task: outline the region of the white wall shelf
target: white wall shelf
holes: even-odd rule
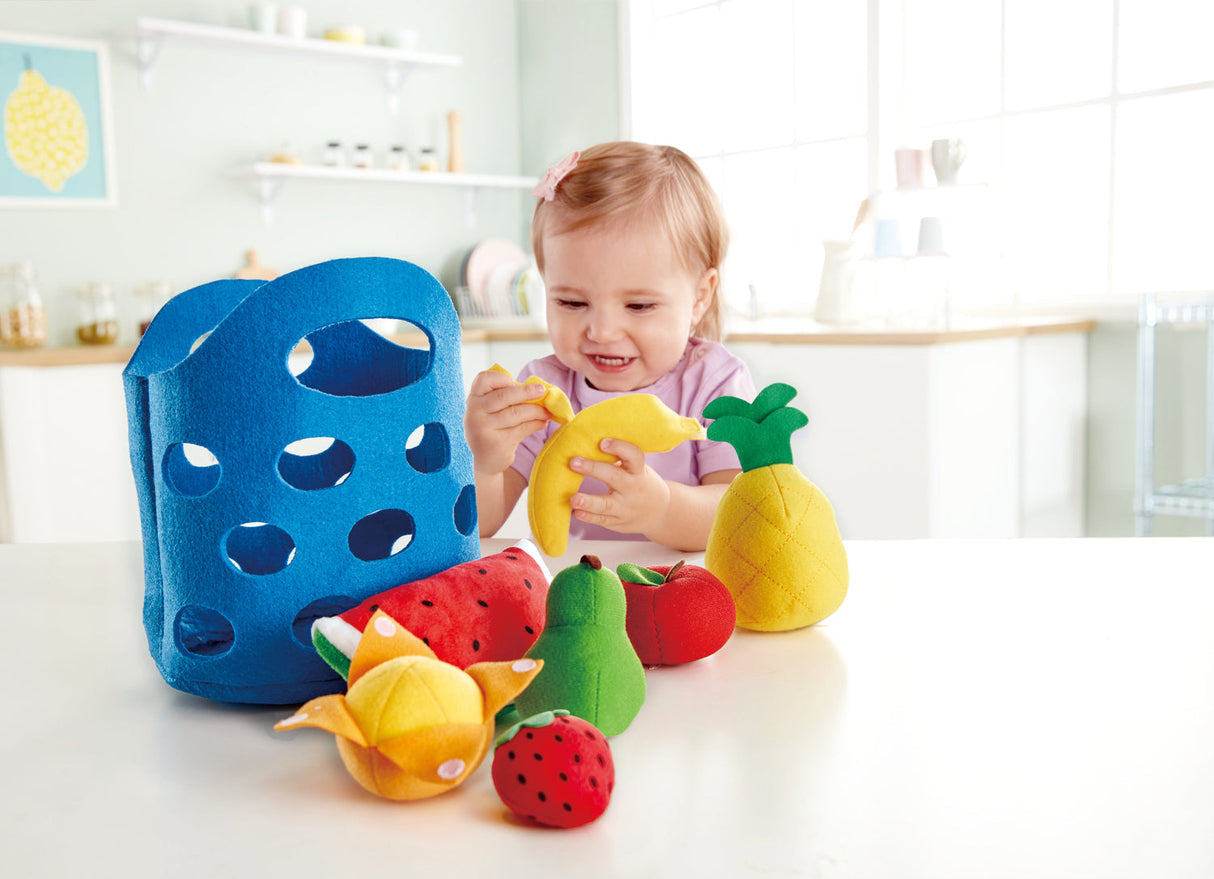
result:
[[[324,180],[346,182],[429,185],[462,187],[467,190],[469,226],[475,223],[476,200],[479,192],[486,188],[529,189],[535,186],[538,179],[533,177],[482,174],[354,168],[306,165],[276,162],[258,162],[236,170],[235,176],[255,179],[261,204],[263,222],[269,224],[273,222],[273,202],[281,188],[288,180]]]
[[[147,17],[140,17],[135,20],[136,49],[141,81],[145,88],[150,86],[153,68],[166,39],[233,45],[249,49],[303,54],[371,65],[382,69],[388,91],[388,109],[394,114],[399,110],[399,90],[407,76],[416,69],[426,67],[459,67],[463,60],[457,55],[417,51],[371,45],[361,45],[332,40],[267,34],[251,30]]]

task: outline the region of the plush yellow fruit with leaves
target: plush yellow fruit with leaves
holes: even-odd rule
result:
[[[781,631],[804,627],[826,618],[842,604],[848,589],[847,558],[832,506],[820,489],[810,482],[792,462],[791,434],[809,422],[804,413],[787,405],[797,393],[791,386],[777,382],[763,389],[751,403],[729,395],[712,400],[704,410],[705,419],[715,419],[708,429],[708,439],[729,442],[737,451],[744,471],[732,481],[719,506],[708,539],[704,566],[723,583],[734,597],[739,627],[767,631]]]
[[[89,144],[87,124],[79,102],[69,91],[49,84],[33,67],[27,55],[24,71],[15,90],[10,93],[4,108],[5,144],[13,164],[22,172],[38,179],[52,192],[60,192],[66,181],[84,167],[87,161]]]

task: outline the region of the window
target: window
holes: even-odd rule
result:
[[[1214,115],[1214,56],[1205,45],[1214,29],[1214,5],[1176,0],[644,0],[629,0],[632,138],[678,145],[698,159],[722,196],[734,238],[724,274],[727,300],[745,311],[752,289],[765,313],[807,312],[813,308],[823,257],[822,240],[848,238],[861,201],[868,196],[871,222],[892,215],[900,224],[903,253],[914,253],[916,224],[924,216],[941,216],[950,259],[950,298],[960,310],[1071,308],[1132,302],[1140,293],[1197,292],[1214,288],[1214,271],[1202,256],[1214,235],[1214,168],[1200,133]],[[924,187],[896,188],[893,151],[899,147],[926,148],[939,138],[960,138],[967,152],[956,186],[935,186],[930,169]]]

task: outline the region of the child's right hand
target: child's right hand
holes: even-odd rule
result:
[[[503,472],[511,466],[517,448],[522,439],[545,426],[548,420],[548,412],[534,401],[544,396],[546,389],[539,383],[516,383],[510,375],[492,369],[477,374],[472,383],[468,398],[464,420],[465,436],[474,458],[474,469],[478,474],[493,475]]]

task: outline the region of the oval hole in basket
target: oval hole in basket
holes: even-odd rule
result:
[[[210,657],[224,654],[233,646],[235,639],[234,629],[229,620],[217,611],[197,605],[186,605],[177,615],[174,626],[174,633],[179,649],[192,655]]]
[[[215,456],[206,448],[200,445],[188,443],[172,443],[166,450],[162,465],[162,473],[170,489],[179,494],[189,497],[200,497],[209,493],[219,484],[221,469]]]
[[[408,438],[406,442],[406,457],[408,462],[417,472],[425,474],[437,472],[446,467],[450,459],[450,443],[446,429],[441,423],[433,422],[417,427]]]
[[[313,647],[311,632],[313,623],[319,618],[337,616],[358,605],[358,601],[344,595],[334,595],[320,598],[308,604],[297,614],[292,624],[293,636],[303,645],[309,648]]]
[[[477,521],[475,495],[475,487],[470,484],[464,486],[456,500],[453,513],[455,527],[459,533],[465,536],[470,536],[476,527]]]
[[[407,512],[397,509],[383,509],[370,514],[356,522],[349,533],[348,544],[351,551],[356,557],[364,561],[376,561],[388,558],[404,550],[412,540],[415,532],[414,520]]]
[[[431,367],[433,352],[428,335],[415,325],[400,320],[408,332],[390,339],[381,333],[383,319],[342,321],[311,332],[298,342],[288,360],[288,369],[299,383],[305,387],[331,395],[364,397],[393,392],[416,382],[427,375]]]
[[[224,542],[224,552],[229,561],[239,570],[248,574],[261,576],[277,573],[285,568],[293,561],[296,550],[294,541],[282,528],[266,523],[252,522],[240,525],[230,531]]]
[[[348,444],[332,437],[308,437],[288,444],[280,455],[277,464],[278,473],[286,483],[297,489],[308,491],[334,487],[345,481],[352,472],[355,461],[354,452]]]

